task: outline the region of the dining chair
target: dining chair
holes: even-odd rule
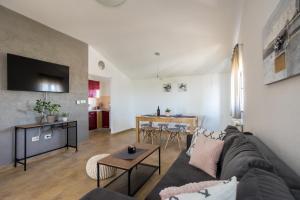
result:
[[[150,134],[150,130],[152,126],[152,122],[148,122],[146,123],[142,123],[140,126],[140,130],[142,134],[143,140],[144,141],[147,139],[151,138],[149,134]]]
[[[175,141],[176,139],[179,147],[180,150],[181,148],[181,144],[182,140],[181,135],[183,132],[184,134],[187,126],[182,124],[174,124],[176,125],[172,128],[168,128],[167,131],[169,134],[168,138],[165,145],[165,149],[167,149],[167,147],[170,141]]]
[[[169,125],[168,123],[159,123],[158,126],[157,133],[156,133],[158,137],[159,135],[160,144],[162,140],[162,134],[165,132],[167,132]]]

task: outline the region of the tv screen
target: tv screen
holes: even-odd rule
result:
[[[7,54],[7,90],[27,91],[46,92],[69,93],[69,67],[67,66],[56,64],[38,60],[33,59],[11,54]]]

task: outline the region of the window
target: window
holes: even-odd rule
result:
[[[240,45],[236,45],[233,52],[231,68],[231,114],[232,118],[237,119],[241,119],[242,117],[242,113],[244,110],[244,74],[242,56]]]

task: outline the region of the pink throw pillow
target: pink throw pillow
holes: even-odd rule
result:
[[[178,187],[169,187],[162,190],[159,194],[162,200],[163,199],[168,199],[172,196],[174,196],[185,193],[192,193],[197,192],[206,188],[217,185],[217,184],[225,182],[222,180],[218,180],[216,181],[205,181],[197,183],[191,183]]]
[[[213,177],[216,177],[217,164],[219,160],[220,155],[222,151],[224,143],[224,141],[211,139],[204,136],[205,135],[200,135],[196,142],[195,146],[191,155],[190,161],[189,164],[198,168],[202,170]]]

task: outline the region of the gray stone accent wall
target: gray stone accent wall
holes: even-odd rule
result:
[[[75,105],[75,100],[87,100],[88,92],[88,45],[82,42],[39,23],[21,15],[1,6],[0,7],[0,166],[12,163],[14,158],[14,126],[22,124],[35,123],[38,115],[31,110],[36,99],[43,98],[44,94],[37,92],[7,91],[6,80],[6,54],[10,53],[32,58],[69,66],[70,68],[70,93],[60,94],[52,93],[48,93],[48,99],[53,101],[62,105],[62,110],[70,113],[71,119],[78,120],[78,137],[80,142],[88,137],[88,104]],[[52,135],[52,139],[44,140],[44,133],[51,133],[49,129],[42,130],[36,129],[29,132],[28,145],[29,154],[33,154],[41,151],[45,151],[64,144],[66,139],[64,130],[57,129],[53,131]],[[36,142],[31,142],[31,137],[41,134],[40,141]],[[20,153],[23,149],[20,142]]]

